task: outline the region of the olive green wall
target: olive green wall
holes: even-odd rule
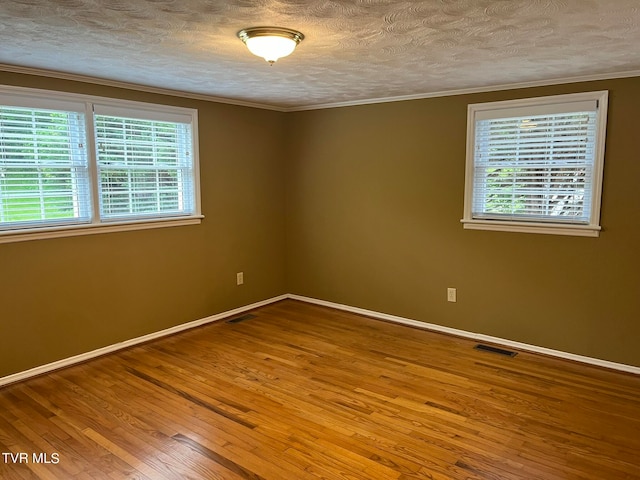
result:
[[[287,187],[287,283],[289,292],[586,356],[640,366],[640,198],[636,184],[640,178],[639,144],[640,78],[625,79],[292,113],[286,119],[291,138],[288,144]],[[464,230],[460,222],[463,212],[466,121],[466,107],[471,103],[604,89],[610,90],[602,214],[603,233],[595,238]],[[458,303],[446,302],[446,287],[458,288]]]
[[[637,113],[640,109],[640,78],[628,79],[292,113],[275,112],[75,82],[0,72],[0,84],[25,86],[197,108],[199,112],[202,209],[205,218],[201,225],[0,244],[0,377],[286,293],[297,294],[640,367],[640,226],[636,221],[640,198],[634,194],[640,173]],[[469,103],[602,89],[610,90],[610,101],[602,215],[603,232],[599,238],[587,238],[462,230],[464,182],[466,107]],[[446,287],[458,288],[458,303],[446,303]],[[235,286],[235,272],[245,272],[245,286]]]
[[[0,377],[238,307],[285,293],[284,232],[283,113],[31,76],[0,73],[0,84],[25,86],[197,108],[199,113],[200,160],[203,222],[199,225],[0,244]],[[244,271],[245,285],[236,287],[236,274]]]

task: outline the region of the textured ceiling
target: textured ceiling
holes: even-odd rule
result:
[[[426,95],[430,93],[572,77],[640,71],[640,0],[430,0],[418,1],[360,0],[349,1],[323,0],[4,0],[0,1],[0,64],[42,69],[175,90],[288,109],[392,97]],[[273,66],[250,54],[235,33],[244,27],[272,25],[298,29],[306,36],[296,51]]]

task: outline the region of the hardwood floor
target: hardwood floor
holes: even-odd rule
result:
[[[219,322],[0,389],[0,479],[317,479],[582,479],[607,480],[640,478],[640,377],[521,352],[513,358],[475,350],[471,341],[388,323],[287,299],[251,312],[256,316],[237,323]],[[22,452],[29,463],[14,463]]]

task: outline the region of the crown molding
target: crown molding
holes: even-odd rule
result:
[[[316,110],[373,104],[386,103],[433,98],[510,90],[566,84],[618,79],[625,78],[640,77],[640,70],[633,70],[622,72],[566,77],[535,81],[492,85],[463,89],[447,90],[417,94],[365,99],[350,101],[293,107],[283,108],[282,111],[290,112]]]
[[[0,71],[68,80],[152,93],[239,106],[283,112],[296,112],[395,102],[482,93],[566,84],[627,78],[640,77],[640,70],[555,78],[551,79],[525,82],[492,85],[463,89],[445,90],[434,92],[355,100],[351,101],[287,107],[263,103],[251,102],[216,96],[156,87],[71,73],[5,64],[0,64]]]
[[[0,64],[0,71],[60,79],[126,89],[144,92],[213,102],[253,108],[263,109],[284,112],[285,108],[273,105],[251,102],[197,93],[163,88],[90,76],[29,67],[24,67],[6,64]]]

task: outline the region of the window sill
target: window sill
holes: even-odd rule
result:
[[[529,233],[591,237],[598,237],[601,229],[599,226],[585,225],[571,225],[543,223],[515,222],[492,221],[486,220],[475,220],[461,219],[464,229],[497,231],[523,233]]]
[[[97,224],[85,224],[79,225],[35,228],[27,230],[13,230],[0,232],[0,244],[7,243],[66,237],[129,231],[200,224],[204,216],[200,215],[193,215],[195,216],[144,220],[140,220],[121,222],[113,222]]]

